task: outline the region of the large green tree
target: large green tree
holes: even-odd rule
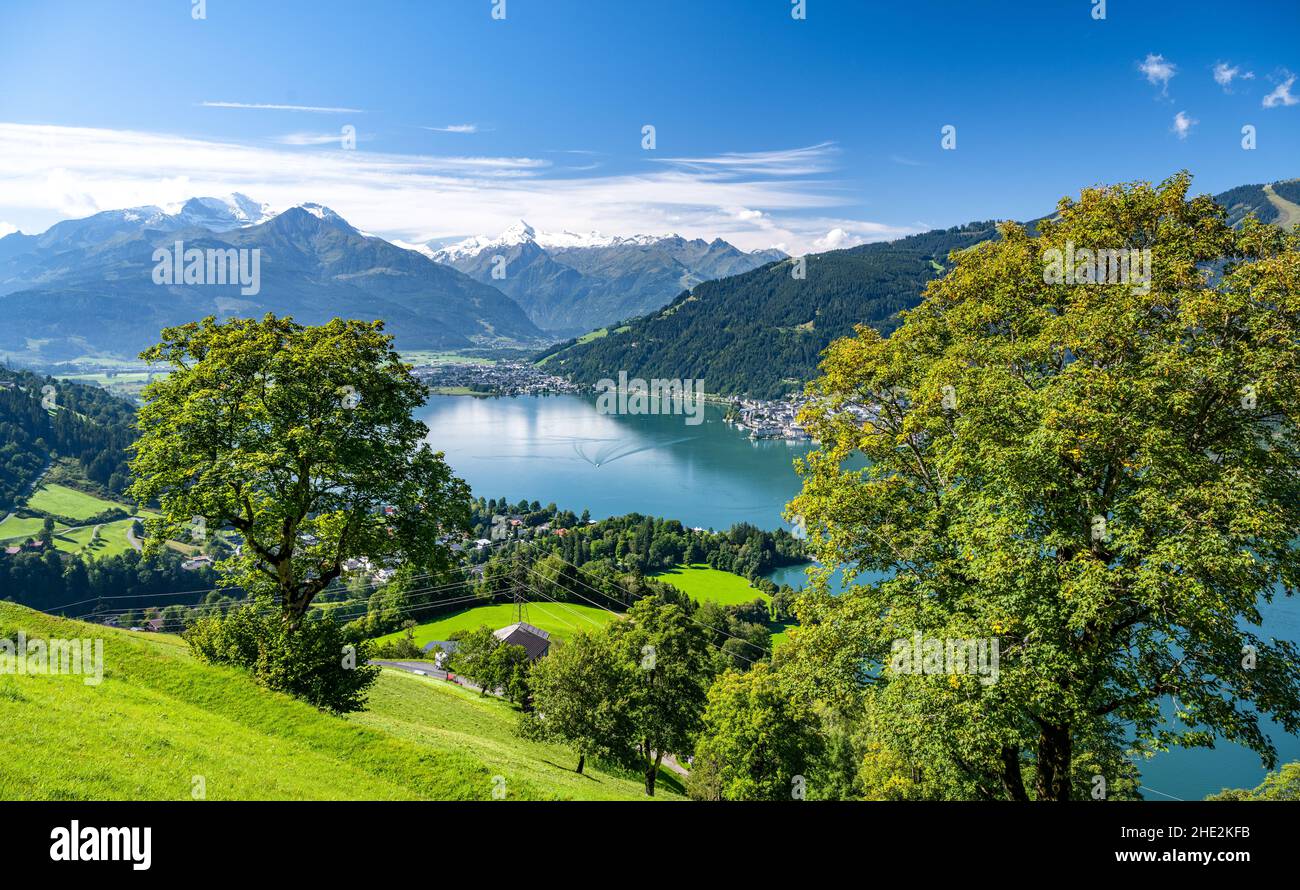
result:
[[[603,631],[598,633],[576,633],[564,641],[553,644],[548,655],[535,663],[529,677],[534,711],[524,717],[522,728],[526,736],[558,739],[570,747],[578,754],[576,773],[583,773],[587,756],[599,756],[625,762],[634,744],[635,729],[631,724],[626,692],[635,678],[635,667],[615,651],[608,636]]]
[[[1297,464],[1300,375],[1300,241],[1251,219],[1235,230],[1209,197],[1188,198],[1189,177],[1183,173],[1155,187],[1144,184],[1088,189],[1031,232],[1016,224],[1001,225],[999,238],[952,255],[954,264],[887,340],[866,328],[828,348],[805,420],[821,446],[802,464],[803,491],[789,509],[804,518],[821,562],[888,576],[880,583],[854,583],[842,597],[814,589],[797,606],[802,626],[783,655],[809,694],[845,707],[867,707],[888,751],[944,761],[954,781],[983,796],[1041,800],[1098,796],[1126,779],[1124,749],[1208,744],[1215,735],[1249,746],[1271,767],[1276,751],[1260,724],[1266,713],[1292,733],[1300,729],[1300,670],[1295,646],[1260,634],[1260,604],[1300,585],[1300,475]],[[920,634],[924,640],[998,642],[997,672],[928,671],[895,658],[894,642]],[[1152,279],[1089,281],[1055,274],[1084,250],[1150,249]]]
[[[658,771],[665,753],[681,754],[693,749],[695,737],[701,726],[708,690],[717,665],[703,628],[693,623],[681,608],[652,596],[635,602],[624,619],[610,622],[606,629],[615,651],[631,668],[631,681],[624,692],[627,714],[633,725],[647,794],[653,796]]]
[[[715,681],[708,692],[708,702],[687,788],[693,798],[713,800],[779,800],[802,799],[807,792],[810,768],[823,749],[817,718],[808,707],[783,688],[777,675],[762,661],[746,672],[729,670]]]
[[[166,538],[195,525],[208,535],[232,527],[242,541],[242,553],[224,562],[230,578],[250,593],[276,598],[289,628],[298,627],[316,595],[341,574],[347,560],[364,557],[376,563],[399,559],[426,572],[448,565],[447,539],[468,531],[468,489],[425,441],[429,430],[412,415],[423,403],[427,391],[401,360],[381,323],[335,319],[321,326],[304,326],[269,314],[263,319],[204,320],[163,331],[161,342],[142,353],[142,358],[169,370],[145,389],[131,467],[136,479],[129,494],[140,503],[159,502],[163,517],[149,524],[148,548],[158,550]]]

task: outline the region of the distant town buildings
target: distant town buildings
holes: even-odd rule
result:
[[[455,363],[415,367],[413,374],[432,389],[462,389],[484,394],[505,395],[536,395],[552,393],[580,393],[581,388],[530,363],[524,362],[502,362],[494,364],[474,363]]]

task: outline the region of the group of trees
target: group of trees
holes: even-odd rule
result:
[[[632,513],[591,522],[586,510],[580,516],[551,504],[543,507],[537,502],[521,501],[513,505],[495,498],[485,502],[480,498],[472,504],[471,524],[478,537],[493,540],[493,533],[527,537],[537,547],[557,552],[565,561],[577,566],[600,561],[621,571],[646,574],[684,564],[701,563],[757,581],[777,567],[806,561],[803,543],[785,530],[766,531],[742,522],[723,532],[689,529],[677,520]],[[480,553],[479,560],[487,561],[491,553]]]
[[[159,603],[184,605],[202,602],[206,592],[217,586],[217,577],[211,569],[186,570],[181,567],[184,558],[178,553],[169,550],[147,557],[132,550],[119,555],[95,558],[62,554],[48,546],[44,552],[23,552],[9,556],[0,549],[0,588],[4,598],[39,610],[64,613],[73,616],[108,616],[126,609],[142,609]],[[198,592],[178,596],[186,591]]]
[[[626,615],[597,632],[576,634],[553,645],[549,654],[534,665],[528,678],[533,707],[520,720],[523,735],[563,742],[573,750],[581,773],[588,757],[635,768],[644,776],[646,793],[652,795],[663,758],[670,753],[691,766],[686,788],[691,797],[702,800],[785,799],[804,796],[807,774],[818,771],[826,750],[817,716],[797,699],[765,659],[755,653],[746,671],[733,667],[729,656],[713,640],[711,630],[679,604],[654,596],[637,602]]]
[[[570,745],[578,755],[579,772],[588,756],[596,755],[625,765],[636,765],[644,777],[646,793],[653,796],[660,764],[666,754],[688,751],[700,728],[709,682],[721,666],[702,631],[680,607],[651,596],[636,603],[625,617],[611,622],[599,632],[577,635],[552,647],[552,652],[534,665],[530,677],[533,710],[525,714],[521,731],[528,736],[557,739]]]

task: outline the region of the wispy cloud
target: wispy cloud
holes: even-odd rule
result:
[[[310,106],[282,104],[247,103],[219,101],[204,101],[199,104],[203,107],[233,109],[258,110],[267,110],[334,114],[339,113],[347,113],[362,114],[367,112],[360,109],[344,107]]]
[[[524,157],[405,155],[364,151],[303,151],[271,145],[224,142],[134,131],[0,123],[0,216],[35,232],[59,219],[87,215],[99,210],[152,204],[167,205],[195,195],[221,195],[237,190],[280,209],[304,202],[325,203],[363,230],[414,243],[497,233],[522,216],[541,229],[629,234],[677,232],[688,237],[722,237],[744,249],[779,246],[793,254],[815,249],[819,243],[845,245],[906,235],[914,230],[832,212],[855,201],[832,181],[800,172],[828,170],[833,149],[825,145],[803,149],[678,160],[633,173],[577,174],[543,159]]]
[[[1285,79],[1270,93],[1264,97],[1262,104],[1264,108],[1272,108],[1278,106],[1292,106],[1297,104],[1300,100],[1291,94],[1291,90],[1297,78],[1295,74],[1285,71],[1281,74]]]
[[[479,128],[477,124],[470,123],[464,124],[453,124],[441,127],[425,126],[420,128],[430,131],[460,134],[473,134],[478,132]]]
[[[1176,65],[1168,61],[1160,54],[1149,53],[1144,60],[1138,64],[1138,68],[1152,85],[1161,87],[1161,95],[1167,95],[1168,82],[1176,75],[1177,69]]]
[[[804,176],[828,172],[833,168],[830,160],[839,150],[833,143],[827,142],[805,147],[783,150],[748,152],[730,152],[709,156],[652,158],[652,160],[686,169],[708,171],[727,176],[755,175]]]
[[[1231,65],[1225,62],[1217,62],[1213,69],[1213,74],[1215,82],[1224,88],[1225,92],[1230,92],[1231,83],[1236,79],[1247,80],[1253,80],[1255,76],[1253,72],[1247,71],[1243,72],[1239,66]]]
[[[334,144],[340,144],[343,137],[343,133],[291,133],[276,137],[271,140],[282,145],[297,146],[316,146]]]
[[[1190,118],[1184,111],[1178,111],[1174,118],[1172,130],[1177,135],[1179,139],[1186,139],[1192,129],[1200,121]]]
[[[892,163],[905,166],[927,166],[924,162],[895,154],[889,158]]]

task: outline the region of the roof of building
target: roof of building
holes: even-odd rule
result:
[[[545,655],[549,648],[549,632],[543,630],[527,623],[519,622],[494,631],[494,636],[508,645],[519,645],[524,647],[530,660],[535,660]]]

